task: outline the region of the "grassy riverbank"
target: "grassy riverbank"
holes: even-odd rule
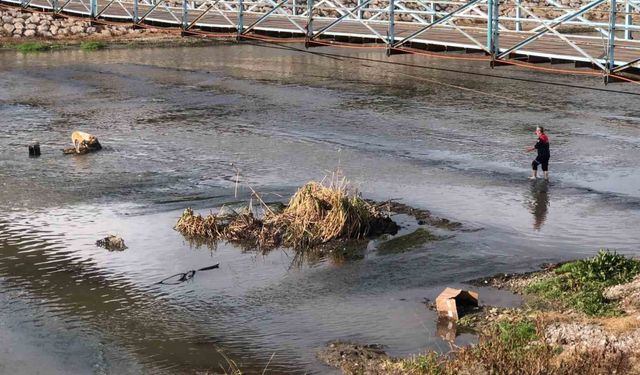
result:
[[[319,355],[322,360],[332,366],[340,368],[345,374],[435,374],[442,375],[465,374],[523,374],[528,375],[557,374],[635,374],[640,372],[640,261],[602,249],[596,256],[551,267],[539,272],[516,275],[498,275],[475,282],[479,284],[510,290],[523,296],[525,303],[521,308],[503,309],[486,306],[477,313],[464,317],[457,323],[459,327],[474,330],[480,337],[476,345],[456,349],[446,354],[430,352],[406,358],[390,358],[380,348],[341,343],[333,343]]]
[[[36,38],[0,38],[0,51],[4,50],[9,51],[14,50],[23,53],[48,52],[58,50],[75,50],[79,49],[83,51],[89,52],[106,49],[148,47],[178,47],[183,46],[188,47],[203,46],[215,44],[226,43],[223,41],[198,38],[187,38],[174,35],[158,34],[153,34],[152,36],[138,37],[126,38],[128,37],[114,38],[108,38],[92,40],[75,39],[55,40]]]

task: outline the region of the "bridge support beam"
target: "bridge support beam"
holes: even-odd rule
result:
[[[499,4],[500,0],[487,0],[488,13],[487,14],[487,49],[491,57],[491,67],[494,67],[496,57],[499,53]]]
[[[388,13],[389,19],[387,37],[387,56],[390,56],[392,48],[395,44],[395,0],[389,0],[389,6]]]
[[[610,83],[610,75],[615,69],[615,37],[616,29],[617,7],[617,0],[609,0],[610,2],[609,24],[608,33],[609,33],[607,55],[607,62],[605,74],[605,84]]]
[[[632,15],[631,13],[632,11],[632,7],[630,1],[631,0],[626,0],[625,3],[625,23],[624,38],[627,40],[632,40],[633,38],[633,34],[629,27],[633,25]]]
[[[607,0],[593,0],[592,2],[571,13],[565,15],[554,20],[554,21],[551,25],[544,24],[545,30],[542,30],[530,36],[513,46],[508,48],[504,51],[501,51],[497,56],[498,59],[502,58],[512,52],[517,51],[523,47],[538,39],[551,30],[559,37],[563,38],[563,36],[556,31],[555,28],[562,24],[580,16],[592,9],[605,2]],[[525,9],[525,12],[531,17],[536,18],[532,12]],[[569,41],[564,37],[565,42]],[[577,49],[575,45],[572,46]]]
[[[451,19],[457,15],[485,0],[470,0],[469,2],[439,18],[435,21],[426,25],[418,30],[409,35],[405,37],[400,41],[394,44],[393,47],[397,48],[409,42],[421,34],[432,28],[436,26],[444,23]]]
[[[133,20],[134,24],[138,24],[139,20],[139,0],[134,0],[133,5]]]
[[[521,0],[515,0],[516,4],[515,13],[516,20],[515,25],[515,30],[519,32],[522,31],[521,12]]]
[[[238,0],[238,8],[237,29],[237,37],[238,41],[240,40],[241,36],[244,32],[244,16],[243,18],[244,12],[244,7],[243,0]]]
[[[188,0],[182,0],[182,27],[183,31],[186,31],[188,27],[189,22],[188,21]]]
[[[311,39],[312,39],[314,35],[313,24],[313,10],[314,0],[307,0],[307,18],[308,16],[306,28],[305,48],[307,48],[308,49],[311,45]]]
[[[90,0],[90,9],[91,17],[94,18],[96,17],[98,12],[97,7],[97,0]]]

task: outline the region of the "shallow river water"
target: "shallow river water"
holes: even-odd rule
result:
[[[602,246],[640,256],[640,88],[619,84],[604,86],[594,78],[539,73],[406,55],[387,58],[380,52],[249,45],[180,48],[114,49],[96,52],[64,51],[24,55],[9,51],[0,52],[0,348],[0,374],[114,374],[219,372],[232,359],[247,373],[260,373],[266,365],[271,373],[325,373],[333,371],[316,360],[315,352],[334,339],[384,344],[392,355],[405,355],[427,349],[448,350],[449,345],[436,335],[436,317],[424,304],[446,286],[459,286],[467,280],[496,273],[532,270],[542,263],[592,255]],[[193,246],[172,229],[183,208],[191,206],[202,212],[249,199],[250,191],[241,186],[238,199],[234,193],[236,174],[269,201],[282,200],[307,180],[319,179],[339,167],[365,197],[378,200],[395,199],[462,223],[464,228],[446,240],[430,243],[412,251],[388,254],[369,251],[363,260],[341,262],[317,258],[295,265],[292,251],[278,250],[262,256],[221,243],[215,248]],[[536,140],[533,131],[540,123],[548,128],[552,151],[551,182],[527,181],[532,155],[523,151]],[[69,134],[78,128],[98,135],[106,150],[82,157],[66,156],[59,151],[70,144]],[[220,269],[198,273],[192,281],[172,286],[154,284],[163,277],[220,262]],[[111,253],[95,246],[95,240],[113,232],[123,236],[129,249]],[[481,289],[482,303],[517,304],[514,295]],[[39,159],[28,159],[26,144],[39,139],[43,153]]]

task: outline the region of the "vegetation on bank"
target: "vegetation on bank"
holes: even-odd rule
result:
[[[49,51],[55,49],[59,49],[65,47],[65,45],[56,43],[50,43],[42,42],[36,41],[38,42],[30,42],[20,43],[15,45],[15,49],[20,52],[25,53],[38,52]],[[107,43],[100,41],[87,41],[80,43],[79,48],[85,51],[93,51],[103,49],[107,47]]]
[[[334,344],[329,351],[320,354],[320,358],[332,366],[339,367],[344,374],[427,375],[493,374],[498,375],[567,375],[581,374],[586,375],[625,373],[628,367],[627,357],[603,350],[578,350],[563,352],[561,348],[545,341],[543,323],[526,318],[511,322],[495,322],[490,329],[481,334],[477,344],[455,350],[450,353],[443,354],[432,351],[406,358],[390,358],[376,347],[352,345],[342,343]]]
[[[25,53],[38,52],[47,51],[56,48],[60,46],[41,42],[27,42],[25,43],[18,44],[14,47],[20,52]]]
[[[608,300],[604,295],[605,289],[612,286],[627,283],[640,273],[640,261],[632,259],[608,250],[600,250],[595,257],[563,264],[554,270],[552,276],[533,283],[526,288],[525,292],[542,298],[551,303],[555,303],[565,308],[572,308],[584,313],[589,316],[618,316],[623,313],[617,302]]]
[[[477,345],[466,347],[449,354],[440,354],[432,352],[406,359],[386,361],[386,370],[379,373],[445,375],[468,374],[531,375],[569,375],[580,374],[587,375],[623,373],[627,368],[626,357],[600,350],[563,352],[560,348],[548,343],[544,339],[544,329],[536,322],[525,319],[517,322],[499,322],[494,324],[488,332],[482,334]]]
[[[88,41],[80,43],[80,47],[81,49],[87,51],[101,50],[107,47],[107,43],[100,41]]]

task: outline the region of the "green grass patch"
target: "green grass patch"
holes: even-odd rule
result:
[[[408,234],[396,237],[383,243],[379,244],[378,249],[379,252],[385,254],[400,253],[411,249],[430,241],[440,239],[424,228],[419,228]]]
[[[568,307],[572,307],[590,316],[615,316],[623,314],[618,305],[606,300],[603,295],[604,290],[608,287],[629,282],[640,273],[640,261],[632,259],[608,250],[600,250],[595,257],[567,263],[557,268],[553,277],[534,283],[527,287],[526,292],[539,296],[552,301],[559,302]]]
[[[418,355],[404,361],[403,368],[409,373],[414,374],[443,375],[447,373],[444,362],[442,357],[434,352],[429,352],[427,353]]]
[[[36,52],[47,51],[51,49],[51,45],[45,43],[39,42],[25,42],[27,43],[23,43],[16,45],[16,49],[20,52],[25,53]]]
[[[534,323],[526,320],[518,322],[498,322],[497,324],[498,338],[511,350],[519,350],[538,338],[537,331]]]
[[[81,49],[87,51],[92,51],[99,50],[103,49],[107,47],[107,44],[103,42],[99,41],[90,41],[86,42],[82,42],[80,46]]]

